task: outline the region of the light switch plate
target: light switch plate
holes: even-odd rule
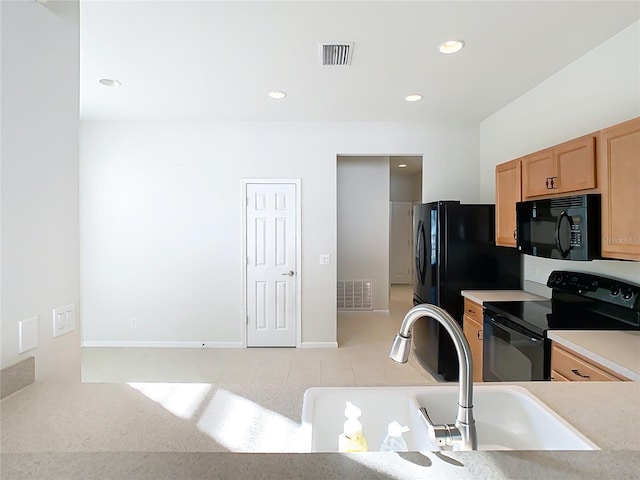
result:
[[[35,348],[38,346],[38,317],[36,316],[20,321],[19,324],[19,354]]]
[[[53,336],[56,337],[63,335],[72,331],[75,329],[75,304],[70,304],[53,310]]]
[[[323,265],[327,265],[330,264],[330,255],[320,255],[319,259],[319,263]]]

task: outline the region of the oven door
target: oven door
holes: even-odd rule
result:
[[[530,381],[547,380],[550,375],[550,341],[526,329],[507,318],[492,312],[485,312],[483,330],[483,381]]]

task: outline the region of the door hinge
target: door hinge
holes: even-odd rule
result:
[[[250,316],[246,315],[246,324],[248,327],[249,323],[249,317]]]

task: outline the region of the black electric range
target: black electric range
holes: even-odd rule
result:
[[[550,378],[551,343],[547,337],[548,330],[640,330],[640,286],[628,282],[581,272],[555,271],[550,274],[547,284],[552,290],[551,300],[533,301],[490,302],[484,304],[483,346],[483,381],[519,381],[546,380]]]

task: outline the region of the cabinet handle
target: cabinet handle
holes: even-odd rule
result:
[[[475,311],[471,309],[467,309],[467,312],[475,314]]]
[[[545,183],[547,189],[550,189],[550,181],[551,177],[547,177]]]
[[[551,177],[550,176],[551,182],[551,189],[557,189],[557,186],[555,184],[555,179],[557,179],[557,177],[555,176]]]
[[[514,230],[513,232],[513,236],[514,240],[517,240],[517,230]]]
[[[588,375],[584,375],[579,372],[579,370],[575,369],[571,369],[572,373],[582,378],[590,378],[590,376]]]
[[[477,337],[479,341],[482,341],[483,339],[483,334],[482,336],[483,330],[478,330],[477,333]]]

